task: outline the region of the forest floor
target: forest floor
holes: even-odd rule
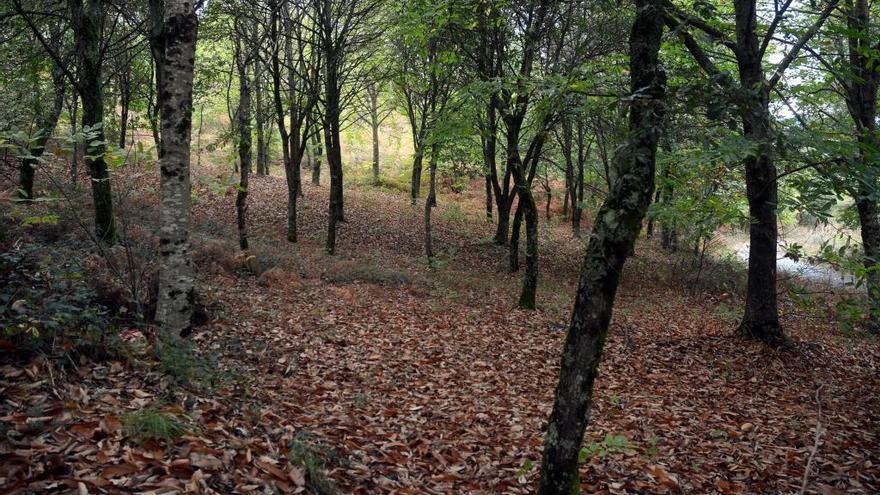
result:
[[[213,363],[199,372],[201,386],[171,388],[158,366],[130,361],[80,362],[64,371],[45,358],[0,366],[0,422],[6,440],[0,440],[0,491],[12,493],[192,492],[197,493],[531,493],[536,488],[544,426],[549,413],[582,250],[565,221],[542,219],[538,311],[514,310],[520,275],[509,273],[506,249],[491,244],[494,225],[486,221],[478,188],[460,195],[442,194],[434,214],[435,245],[442,249],[432,270],[423,256],[423,206],[412,206],[404,193],[367,187],[347,189],[336,257],[324,255],[328,187],[306,185],[300,207],[298,244],[285,241],[285,179],[252,176],[249,213],[250,259],[237,253],[233,188],[224,187],[215,170],[203,169],[195,182],[194,233],[200,294],[211,308],[211,319],[192,336],[197,353]],[[880,351],[876,340],[836,329],[831,303],[796,304],[784,296],[781,309],[784,327],[796,343],[788,350],[772,350],[734,335],[741,302],[741,273],[710,269],[698,280],[682,274],[681,263],[642,238],[623,275],[581,464],[582,494],[880,493]],[[187,434],[168,442],[134,442],[126,419],[134,412],[159,403],[187,425]],[[155,224],[155,183],[142,177],[127,209],[131,226]],[[3,201],[4,218],[21,218],[20,208]]]

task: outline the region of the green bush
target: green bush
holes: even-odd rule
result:
[[[94,289],[86,282],[81,265],[75,260],[59,260],[44,254],[35,245],[7,251],[0,255],[0,338],[11,341],[19,358],[25,358],[39,352],[51,353],[59,351],[84,354],[94,358],[117,358],[118,341],[108,329],[112,326],[105,309],[96,303],[97,295]]]

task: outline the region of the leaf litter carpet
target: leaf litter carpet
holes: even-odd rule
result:
[[[434,215],[436,242],[442,250],[434,271],[421,256],[423,210],[398,193],[354,189],[346,192],[346,223],[341,226],[336,258],[321,254],[326,217],[326,186],[307,186],[301,203],[299,244],[285,243],[284,180],[276,177],[253,177],[249,200],[252,255],[273,265],[272,277],[218,266],[217,255],[199,258],[199,287],[219,309],[194,338],[198,353],[216,358],[217,386],[171,391],[158,370],[116,363],[84,364],[64,376],[55,376],[46,361],[0,368],[0,417],[4,432],[0,483],[5,493],[432,493],[533,493],[537,479],[544,425],[549,412],[580,254],[580,244],[569,235],[566,224],[543,221],[539,312],[513,310],[519,275],[506,273],[506,250],[493,246],[476,193],[455,200],[443,195]],[[663,256],[642,245],[625,272],[599,380],[581,468],[583,494],[800,493],[806,475],[806,494],[880,493],[877,342],[840,335],[827,315],[807,316],[788,302],[782,307],[786,329],[798,343],[792,350],[774,351],[734,337],[736,301],[726,294],[686,291],[657,272]],[[195,208],[196,244],[220,245],[228,256],[234,256],[234,194],[218,195],[202,188]],[[190,425],[189,432],[169,445],[129,439],[121,423],[126,414],[159,402]]]

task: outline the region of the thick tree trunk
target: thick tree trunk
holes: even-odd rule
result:
[[[160,62],[163,66],[164,81],[160,81],[163,98],[161,109],[162,133],[160,208],[159,290],[155,320],[160,325],[164,337],[172,339],[190,334],[194,297],[194,284],[193,261],[189,237],[191,222],[190,155],[193,76],[198,20],[192,3],[184,0],[165,0],[163,21],[153,20],[163,24],[162,34],[163,58]]]
[[[88,127],[89,138],[87,144],[85,161],[90,173],[95,217],[95,231],[97,239],[104,242],[114,243],[117,237],[113,209],[112,192],[109,173],[105,158],[106,148],[103,122],[104,110],[101,69],[102,62],[101,43],[101,25],[104,13],[102,0],[74,0],[70,0],[72,17],[77,56],[81,63],[80,78],[78,86],[82,103],[82,123],[84,128]]]
[[[239,160],[240,180],[237,192],[236,201],[237,222],[240,248],[245,250],[249,247],[247,231],[247,202],[249,183],[249,175],[252,166],[251,91],[248,67],[248,61],[244,53],[245,47],[240,46],[238,51],[239,101],[237,116],[239,136],[238,150]]]
[[[860,175],[857,190],[854,195],[859,215],[866,273],[866,289],[868,301],[868,328],[871,333],[880,334],[880,264],[880,208],[876,199],[878,190],[878,177],[880,173],[880,137],[877,132],[877,102],[880,85],[880,66],[871,60],[870,52],[865,44],[873,41],[870,34],[872,29],[869,2],[865,0],[847,1],[847,13],[849,65],[849,80],[842,81],[847,90],[847,107],[855,125],[858,145],[856,173]]]
[[[510,215],[514,196],[506,193],[500,196],[496,194],[497,217],[496,230],[494,237],[495,244],[501,246],[507,245],[509,241],[510,229]]]
[[[658,66],[658,55],[663,27],[661,0],[636,0],[637,11],[630,38],[630,58],[631,92],[644,95],[630,102],[629,133],[626,145],[618,157],[622,174],[618,178],[598,214],[582,265],[574,307],[561,361],[560,378],[556,389],[553,409],[546,430],[539,488],[539,495],[568,495],[579,492],[578,458],[592,403],[592,393],[605,343],[620,275],[629,252],[633,246],[651,198],[654,178],[656,146],[661,122],[665,77]]]
[[[738,331],[744,336],[765,342],[771,345],[779,345],[787,340],[780,326],[778,316],[776,277],[777,239],[777,175],[774,163],[769,110],[769,88],[764,77],[757,30],[756,0],[736,0],[737,59],[742,90],[746,93],[740,106],[744,136],[757,145],[757,152],[745,160],[746,189],[751,221],[749,231],[750,235],[747,290],[744,316]]]

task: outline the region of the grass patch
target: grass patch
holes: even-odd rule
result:
[[[326,474],[323,458],[333,454],[317,443],[313,436],[307,432],[298,432],[290,444],[288,457],[293,462],[300,465],[306,470],[307,484],[317,495],[331,495],[337,493],[337,489],[334,483]]]
[[[158,360],[158,369],[169,381],[172,385],[181,386],[201,386],[211,388],[220,383],[222,378],[216,361],[199,355],[194,352],[189,342],[185,342],[178,345],[160,344],[156,346],[156,356]]]
[[[123,419],[124,432],[127,437],[134,439],[140,443],[151,440],[156,441],[162,441],[169,444],[189,431],[188,427],[173,414],[162,411],[158,405],[153,405],[145,409],[126,415]]]

